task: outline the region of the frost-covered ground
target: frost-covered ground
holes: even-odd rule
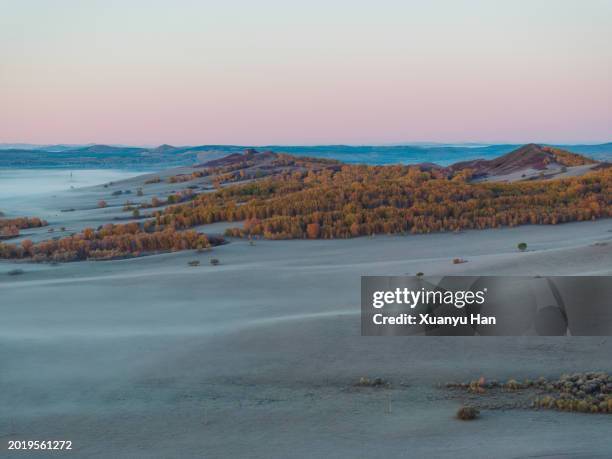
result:
[[[430,275],[465,274],[612,274],[612,220],[552,226],[537,226],[447,234],[364,238],[332,241],[257,241],[254,247],[239,239],[205,254],[186,252],[119,261],[68,263],[60,266],[0,263],[0,439],[71,439],[78,457],[501,457],[609,457],[612,416],[520,410],[484,411],[480,420],[466,424],[453,418],[459,402],[435,386],[440,382],[469,379],[483,375],[495,379],[555,376],[565,372],[594,370],[611,371],[612,338],[507,338],[361,337],[359,307],[360,275],[422,273]],[[24,197],[20,204],[45,207],[54,225],[87,225],[120,210],[87,210],[56,214],[61,204],[83,209],[109,190],[98,188],[36,200]],[[380,376],[392,382],[389,390],[357,389],[352,385],[362,376]],[[519,254],[515,244],[527,241],[530,251]],[[7,275],[15,266],[26,271],[20,276]],[[208,265],[211,255],[222,261],[218,267]],[[452,265],[454,257],[466,258],[467,264]],[[201,259],[201,267],[189,267],[187,261]]]

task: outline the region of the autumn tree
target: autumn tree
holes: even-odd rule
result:
[[[310,239],[315,239],[319,237],[320,235],[320,225],[317,223],[309,223],[307,226],[307,234]]]

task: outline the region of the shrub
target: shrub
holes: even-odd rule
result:
[[[472,420],[476,419],[479,415],[479,410],[473,407],[469,406],[464,406],[459,409],[457,413],[457,418],[461,420]]]
[[[525,251],[527,248],[527,243],[523,242],[522,242],[518,244],[517,247],[520,251]]]
[[[367,387],[388,387],[389,383],[385,380],[379,377],[373,378],[375,379],[370,379],[367,377],[361,377],[357,383],[355,384],[356,386]]]
[[[518,390],[523,388],[523,387],[519,382],[514,379],[511,379],[507,381],[507,382],[503,387],[508,390]]]

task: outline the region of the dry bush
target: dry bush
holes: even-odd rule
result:
[[[478,415],[480,414],[479,410],[474,407],[468,406],[462,406],[458,411],[456,415],[459,420],[464,420],[464,421],[477,419],[476,418],[480,416]]]

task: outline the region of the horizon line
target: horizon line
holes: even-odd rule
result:
[[[486,142],[474,141],[456,142],[422,141],[367,143],[277,143],[255,144],[225,143],[204,143],[182,144],[160,143],[161,144],[115,143],[111,142],[61,143],[33,143],[22,141],[11,142],[9,141],[0,141],[0,146],[6,146],[10,145],[19,146],[42,147],[55,147],[59,146],[72,147],[106,146],[120,148],[157,148],[163,146],[170,146],[176,148],[198,147],[203,146],[236,147],[256,148],[269,147],[400,147],[404,146],[425,147],[462,147],[471,146],[480,147],[510,145],[519,145],[536,144],[558,146],[592,146],[603,145],[612,143],[612,139],[607,141],[583,142],[556,142],[534,141],[510,142]]]

